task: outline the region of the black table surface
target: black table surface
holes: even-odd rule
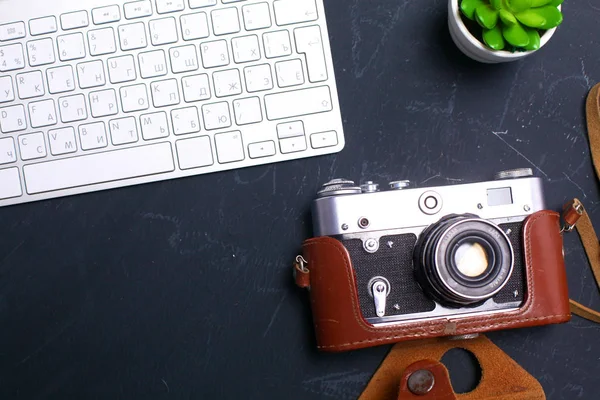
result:
[[[306,293],[292,285],[291,262],[311,232],[309,206],[319,186],[334,176],[383,182],[406,178],[421,186],[488,180],[498,170],[528,166],[544,179],[548,208],[557,209],[574,195],[585,201],[595,222],[600,226],[600,193],[590,160],[585,126],[584,99],[589,89],[600,79],[599,6],[594,0],[567,0],[564,6],[565,21],[549,44],[537,54],[519,62],[493,66],[474,63],[456,50],[447,31],[447,0],[327,0],[326,9],[347,142],[345,150],[335,155],[0,208],[0,399],[219,399],[223,398],[356,399],[388,351],[388,346],[335,355],[317,353]],[[600,327],[575,317],[570,324],[493,333],[488,336],[541,382],[549,399],[597,399],[599,390]],[[565,246],[571,297],[600,309],[600,298],[576,234],[567,236]]]

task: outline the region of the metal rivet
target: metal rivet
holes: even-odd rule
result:
[[[481,210],[482,208],[483,210],[483,206],[480,202],[477,206],[477,208]]]
[[[524,211],[527,212],[529,212],[531,209],[529,205],[525,205],[524,207]]]
[[[365,241],[364,246],[365,250],[371,253],[373,253],[377,251],[379,246],[379,244],[377,240],[373,238],[372,238]]]
[[[361,217],[358,222],[359,227],[363,229],[365,229],[369,227],[370,223],[370,221],[365,217]]]
[[[400,309],[400,305],[398,304],[394,304],[393,306],[394,310],[399,311]]]
[[[407,382],[408,388],[413,394],[418,395],[424,395],[430,392],[433,388],[435,383],[435,379],[433,374],[428,370],[417,370],[410,375]]]
[[[394,243],[392,241],[388,241],[387,244],[387,245],[390,249],[392,248]]]
[[[349,227],[348,224],[342,224],[342,227],[341,225],[342,230],[348,230]]]

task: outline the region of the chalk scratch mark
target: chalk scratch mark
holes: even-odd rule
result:
[[[360,66],[361,56],[361,52],[359,48],[362,42],[360,23],[364,21],[359,10],[360,0],[355,0],[350,8],[350,12],[352,20],[351,24],[352,34],[352,51],[353,71],[355,78],[362,78],[366,71],[372,67],[384,46],[398,23],[403,12],[413,0],[406,0],[401,4],[397,8],[391,17],[391,20],[385,24],[381,24],[379,19],[368,21],[373,23],[377,20],[377,26],[382,30],[382,34],[378,44],[375,47],[369,58],[363,66]]]
[[[580,185],[573,181],[569,175],[563,172],[563,174],[568,181],[570,182],[579,189],[582,193],[585,199],[586,197],[587,199],[587,195],[584,190]]]
[[[26,241],[22,241],[14,248],[0,261],[0,265],[1,265],[13,255],[25,242]]]
[[[287,291],[282,297],[280,301],[276,307],[273,313],[269,323],[263,335],[264,339],[270,330],[279,312],[283,303],[287,296]]]
[[[170,393],[170,389],[166,381],[164,380],[166,379],[161,378],[162,383],[163,383],[167,390],[167,393]]]
[[[499,131],[502,127],[505,121],[506,117],[508,113],[509,107],[512,100],[517,83],[519,80],[519,75],[525,63],[521,62],[516,72],[507,97],[504,107],[503,111],[498,128]]]
[[[514,151],[514,152],[525,160],[548,179],[550,179],[548,175],[537,165],[522,153],[509,143],[503,138],[502,138],[500,134],[496,132],[491,132],[507,146]]]
[[[16,365],[20,365],[24,364],[37,355],[42,352],[45,347],[46,347],[54,341],[59,337],[69,328],[73,325],[75,321],[73,320],[64,325],[60,330],[53,335],[40,346],[35,350],[28,355]]]

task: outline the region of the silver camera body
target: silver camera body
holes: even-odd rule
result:
[[[314,201],[312,209],[314,236],[331,236],[342,242],[349,252],[355,272],[361,310],[367,322],[379,326],[391,325],[403,322],[444,317],[460,318],[480,314],[487,314],[520,308],[525,298],[526,280],[522,248],[522,224],[530,214],[546,209],[541,179],[534,177],[530,168],[499,172],[492,181],[425,188],[411,187],[409,180],[390,182],[384,190],[371,181],[357,187],[352,181],[337,179],[325,184]],[[484,246],[459,246],[460,241],[471,235],[470,231]],[[452,277],[465,282],[471,292],[461,292]],[[471,248],[470,257],[458,257],[462,247]],[[437,229],[437,239],[424,238]],[[453,267],[441,268],[450,259]],[[485,286],[484,295],[476,292]],[[462,234],[457,227],[462,224],[464,228]],[[446,253],[439,255],[441,247]],[[445,249],[450,242],[452,249]],[[489,261],[489,268],[484,264]]]

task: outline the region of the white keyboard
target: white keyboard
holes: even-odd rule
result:
[[[0,206],[118,187],[339,152],[345,145],[324,11],[323,0],[145,0],[125,2],[116,0],[84,0],[85,9],[77,9],[78,2],[70,0],[0,0]]]

